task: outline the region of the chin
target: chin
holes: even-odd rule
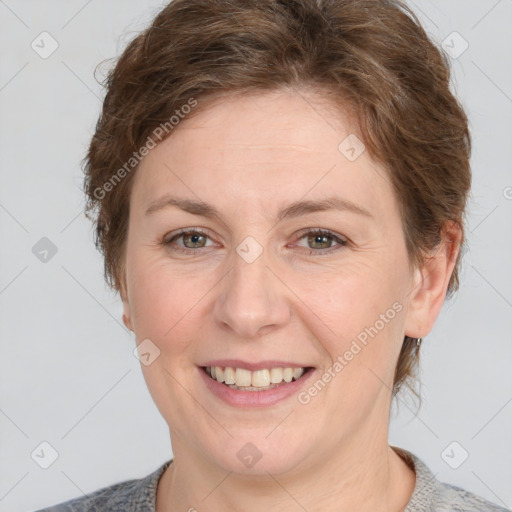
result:
[[[224,471],[254,477],[260,475],[268,479],[268,474],[277,475],[291,471],[307,457],[307,450],[304,437],[299,434],[292,434],[288,428],[286,433],[281,432],[277,436],[272,430],[273,428],[263,428],[258,431],[241,429],[235,434],[231,428],[233,438],[225,439],[212,450],[213,444],[204,447],[208,452],[213,464],[220,466]]]

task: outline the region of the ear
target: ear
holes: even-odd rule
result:
[[[134,332],[133,324],[131,316],[131,310],[128,298],[127,288],[126,284],[125,273],[123,272],[120,278],[119,287],[119,291],[123,306],[123,312],[122,319],[124,324],[130,331]]]
[[[124,324],[130,331],[134,332],[133,324],[131,318],[131,314],[129,305],[127,301],[123,299],[123,312],[122,319]]]
[[[448,221],[443,229],[441,243],[426,257],[423,266],[414,270],[413,286],[410,295],[410,299],[405,326],[405,334],[410,337],[415,338],[425,337],[432,329],[435,321],[439,314],[445,299],[449,282],[456,263],[460,248],[462,237],[461,227],[453,221]]]

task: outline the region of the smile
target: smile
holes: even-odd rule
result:
[[[263,391],[272,389],[285,384],[297,381],[305,374],[313,368],[309,367],[290,367],[284,368],[278,367],[251,371],[244,368],[240,368],[213,366],[202,367],[203,370],[211,379],[224,384],[231,389],[242,391]]]

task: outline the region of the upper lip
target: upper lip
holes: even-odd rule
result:
[[[312,368],[311,365],[294,362],[286,361],[268,360],[255,362],[253,361],[249,362],[236,359],[221,359],[208,361],[198,366],[207,367],[226,367],[246,369],[252,371],[264,369],[279,368]]]

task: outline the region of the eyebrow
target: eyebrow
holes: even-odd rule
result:
[[[321,200],[313,201],[298,201],[291,204],[278,213],[277,222],[287,218],[294,218],[317,212],[331,210],[346,211],[358,214],[370,218],[374,217],[369,211],[353,202],[339,197],[333,196]],[[213,206],[202,201],[198,201],[166,195],[150,204],[146,212],[146,216],[167,207],[174,206],[190,214],[222,220],[220,212]]]

